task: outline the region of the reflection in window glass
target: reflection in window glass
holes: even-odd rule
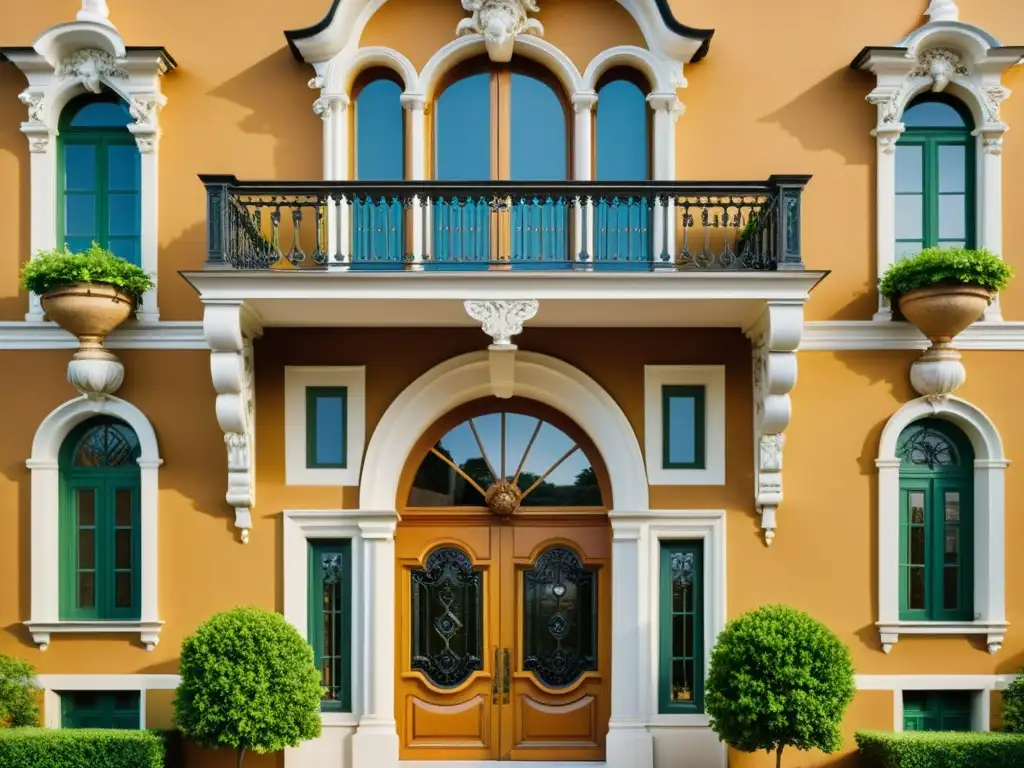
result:
[[[667,469],[703,469],[706,463],[705,448],[705,400],[706,394],[704,386],[665,386],[662,390],[663,445],[663,467]]]
[[[501,412],[475,417],[457,426],[438,441],[420,464],[407,503],[413,507],[453,506],[485,507],[484,494],[499,477],[514,484],[525,494],[521,504],[528,507],[602,506],[603,502],[593,466],[574,440],[556,426],[535,417],[513,412]]]
[[[931,100],[921,100],[907,108],[904,113],[903,122],[907,128],[961,128],[968,127],[961,113],[949,103]]]
[[[307,405],[307,467],[312,468],[344,468],[346,464],[346,413],[347,387],[310,387],[306,389]]]

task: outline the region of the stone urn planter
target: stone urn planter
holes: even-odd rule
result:
[[[124,369],[119,359],[104,347],[104,338],[132,314],[135,302],[132,298],[112,285],[97,283],[74,283],[49,291],[41,296],[41,302],[47,317],[78,338],[80,345],[68,366],[68,381],[85,395],[96,397],[116,391],[123,381]]]
[[[124,368],[118,358],[104,347],[104,338],[132,315],[143,295],[155,287],[152,278],[142,269],[95,243],[88,250],[73,253],[66,247],[42,253],[23,265],[21,279],[24,288],[40,296],[42,307],[48,318],[78,338],[80,346],[68,365],[67,380],[85,396],[97,399],[105,398],[117,390],[123,382]]]
[[[986,308],[997,293],[1005,287],[1013,271],[997,256],[983,250],[953,249],[926,249],[917,255],[897,262],[888,269],[880,283],[880,292],[892,301],[905,319],[917,327],[932,343],[923,356],[912,365],[910,375],[911,383],[916,391],[930,400],[946,399],[965,382],[966,372],[960,360],[960,354],[953,346],[954,338],[983,316]]]

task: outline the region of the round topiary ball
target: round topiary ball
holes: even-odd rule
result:
[[[188,739],[201,746],[233,748],[238,753],[237,765],[241,766],[245,750],[261,753],[274,752],[320,735],[321,727],[320,706],[323,694],[320,675],[314,663],[312,648],[280,614],[256,608],[237,608],[212,616],[183,642],[179,664],[181,679],[174,704],[176,725]]]
[[[787,746],[802,750],[817,749],[830,754],[842,745],[839,724],[855,693],[854,671],[849,650],[841,640],[824,625],[805,613],[786,606],[766,606],[745,614],[728,624],[719,637],[712,653],[705,694],[705,708],[710,717],[712,729],[726,742],[738,750],[749,752],[763,750],[776,752],[776,764],[781,765],[782,750]]]

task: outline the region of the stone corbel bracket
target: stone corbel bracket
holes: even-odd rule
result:
[[[511,337],[521,334],[525,323],[535,317],[539,309],[539,302],[535,300],[469,300],[464,302],[465,311],[473,319],[482,324],[483,331],[493,338],[493,343],[488,347],[492,393],[498,398],[507,399],[513,396],[515,388],[515,353],[518,347],[511,342]]]
[[[235,527],[240,529],[240,540],[247,544],[252,523],[251,511],[255,504],[255,413],[253,341],[262,334],[262,326],[257,314],[242,302],[230,301],[205,302],[204,333],[211,352],[211,370],[213,385],[217,394],[216,415],[225,436],[228,465],[226,501],[235,509]]]
[[[776,528],[776,512],[783,498],[782,466],[785,431],[791,419],[791,392],[797,381],[797,352],[803,329],[803,302],[774,302],[768,302],[760,318],[745,332],[752,344],[753,363],[755,504],[760,516],[766,545],[770,546],[774,540]]]

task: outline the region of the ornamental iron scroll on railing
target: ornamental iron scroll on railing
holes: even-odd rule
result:
[[[207,269],[440,270],[516,269],[651,270],[755,270],[804,269],[801,251],[801,193],[810,176],[773,176],[763,182],[649,182],[627,183],[581,182],[244,182],[232,176],[202,176],[208,203],[208,238]]]

